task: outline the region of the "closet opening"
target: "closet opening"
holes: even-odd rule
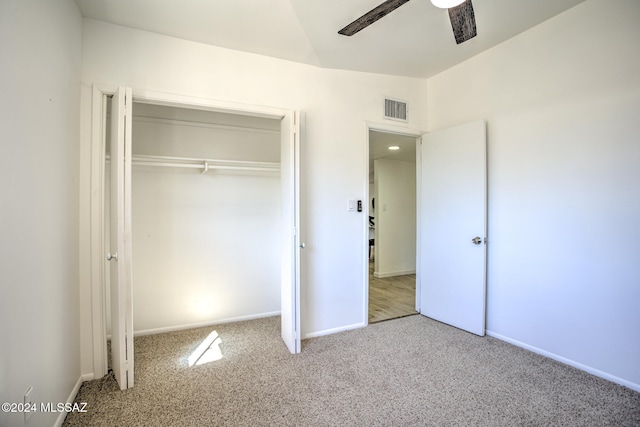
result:
[[[145,103],[134,100],[132,105],[131,214],[133,327],[134,337],[278,315],[281,311],[283,201],[280,169],[281,155],[281,119]],[[107,102],[104,195],[104,254],[109,253],[110,213],[110,102]],[[198,357],[196,351],[185,354],[185,363],[196,363],[207,350],[218,351],[215,357],[222,357],[220,342],[225,339],[212,332],[201,344],[209,343]],[[111,328],[110,270],[105,267],[106,321],[108,348]]]

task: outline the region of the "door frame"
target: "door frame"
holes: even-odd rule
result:
[[[416,235],[420,237],[421,229],[421,217],[420,212],[421,198],[420,194],[421,168],[421,146],[420,142],[422,137],[427,131],[418,130],[376,122],[372,122],[366,121],[365,126],[364,147],[365,159],[364,200],[366,200],[363,221],[363,233],[361,241],[365,243],[365,248],[369,238],[369,217],[370,209],[369,202],[370,198],[369,189],[369,165],[370,161],[369,150],[369,132],[373,131],[404,136],[411,137],[416,139],[416,208]],[[364,309],[363,316],[365,327],[369,324],[368,316],[369,310],[369,262],[368,257],[363,257],[363,265],[362,270],[364,274],[364,301],[363,305]],[[416,239],[416,311],[420,313],[420,280],[421,276],[420,267],[420,239]],[[362,251],[363,254],[368,252]]]
[[[91,105],[90,182],[90,272],[92,352],[94,378],[99,378],[107,374],[107,354],[106,313],[105,250],[105,217],[104,213],[105,203],[104,181],[105,177],[106,120],[107,98],[116,92],[118,85],[102,84],[92,84]],[[133,88],[131,97],[135,102],[174,107],[195,109],[276,119],[281,119],[291,113],[292,109],[245,104],[236,102],[197,97],[186,95],[173,94]],[[300,308],[298,303],[298,314]]]

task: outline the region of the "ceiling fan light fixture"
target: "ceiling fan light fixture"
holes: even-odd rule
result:
[[[477,31],[472,0],[431,0],[432,4],[437,8],[447,9],[453,32],[456,44],[463,43],[477,35]],[[351,36],[372,24],[411,0],[385,0],[385,1],[346,26],[337,32],[346,36]],[[388,114],[389,111],[393,112],[389,104],[393,104],[394,100],[385,99],[385,118],[407,122],[406,111],[406,103],[404,103],[403,114],[399,116]]]
[[[459,5],[463,3],[465,0],[431,0],[434,6],[438,7],[439,8],[448,9]]]

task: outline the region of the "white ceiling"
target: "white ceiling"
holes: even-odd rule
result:
[[[406,161],[416,163],[416,146],[417,138],[404,135],[375,131],[371,130],[369,133],[369,181],[373,184],[374,176],[374,160],[382,159]],[[395,151],[388,150],[388,147],[393,145],[400,147],[400,149]]]
[[[416,162],[416,144],[417,138],[408,136],[376,131],[369,131],[369,151],[370,161],[381,159],[398,160],[412,162]],[[395,151],[389,150],[388,147],[394,145],[401,148]]]
[[[460,45],[455,44],[447,12],[433,6],[429,0],[412,0],[352,37],[340,36],[336,31],[384,1],[382,0],[99,0],[75,0],[84,17],[232,49],[260,54],[323,67],[415,77],[430,77],[506,40],[576,5],[585,0],[473,0],[478,33],[476,37]]]

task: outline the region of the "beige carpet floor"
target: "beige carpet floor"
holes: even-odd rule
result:
[[[70,413],[64,426],[636,426],[640,426],[640,393],[489,337],[478,337],[418,315],[372,324],[366,328],[303,341],[302,354],[291,356],[279,338],[279,317],[135,338],[136,385],[132,390],[120,391],[112,377],[84,382],[75,401],[87,403],[87,413]],[[220,335],[222,359],[198,366],[187,367],[187,358],[213,329]]]

